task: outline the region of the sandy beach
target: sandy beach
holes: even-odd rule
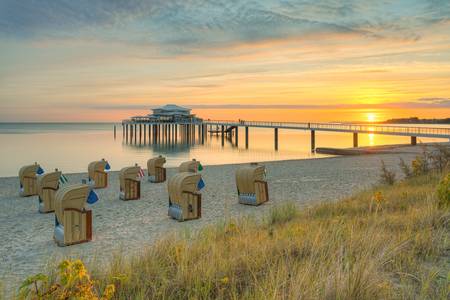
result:
[[[185,222],[174,221],[167,216],[168,197],[167,192],[167,183],[155,184],[143,180],[141,201],[119,201],[119,187],[118,172],[111,172],[109,188],[97,190],[100,200],[91,207],[93,211],[93,242],[61,248],[56,245],[52,239],[54,226],[54,214],[40,214],[37,209],[38,203],[37,196],[22,198],[18,196],[18,177],[0,178],[0,241],[0,279],[6,291],[18,287],[19,283],[29,275],[43,271],[48,262],[65,257],[73,257],[82,258],[88,261],[97,257],[109,258],[114,252],[122,250],[128,254],[134,254],[160,237],[174,231],[194,230],[206,225],[215,223],[227,218],[248,215],[262,216],[275,205],[288,201],[293,201],[301,206],[325,200],[337,200],[377,183],[379,176],[380,161],[384,160],[387,166],[400,174],[398,164],[400,156],[408,162],[422,149],[418,147],[404,147],[396,153],[288,161],[266,162],[270,201],[259,207],[238,205],[234,175],[237,165],[204,166],[202,173],[206,186],[202,191],[202,219]],[[77,183],[88,176],[85,172],[81,174],[68,174],[69,183]],[[172,176],[177,169],[167,169],[168,177]]]

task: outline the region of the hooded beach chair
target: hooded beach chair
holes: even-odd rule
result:
[[[185,172],[197,173],[199,166],[200,162],[195,159],[190,160],[192,161],[188,161],[181,163],[178,169],[178,173]]]
[[[108,163],[105,159],[101,159],[103,160],[91,162],[88,166],[88,171],[89,181],[93,181],[93,186],[97,189],[102,188],[106,188],[108,184],[108,172],[105,171],[105,169],[108,164]]]
[[[240,167],[236,172],[236,182],[239,200],[239,203],[243,204],[252,205],[259,205],[269,200],[268,191],[268,187],[267,183],[265,179],[265,166],[252,163],[251,165]]]
[[[86,242],[92,240],[92,211],[87,209],[85,207],[88,196],[90,192],[90,187],[85,184],[77,184],[62,187],[57,191],[55,199],[55,222],[54,239],[58,246],[66,246]]]
[[[20,196],[25,197],[29,196],[36,195],[38,194],[37,185],[37,175],[39,168],[40,170],[40,165],[36,163],[35,163],[31,165],[24,166],[19,170],[20,190],[19,192]]]
[[[141,184],[139,175],[141,168],[136,164],[135,166],[127,167],[121,169],[119,177],[120,181],[120,199],[125,200],[136,200],[140,198],[140,186]]]
[[[149,182],[157,183],[164,182],[166,179],[166,169],[162,166],[166,163],[166,159],[160,155],[160,156],[152,158],[147,161],[148,179]]]
[[[47,213],[55,211],[55,196],[57,191],[59,187],[59,181],[62,173],[56,169],[54,170],[56,171],[38,176],[37,182],[38,190],[39,208],[39,212],[43,213]]]
[[[197,219],[201,217],[201,195],[198,190],[198,184],[201,179],[201,175],[188,172],[181,173],[177,173],[168,180],[169,206],[168,215],[173,218],[179,221],[183,221],[193,219]]]

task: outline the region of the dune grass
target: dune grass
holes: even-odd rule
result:
[[[98,265],[89,266],[98,291],[103,291],[111,282],[115,287],[114,299],[307,299],[448,299],[449,294],[450,246],[449,208],[438,204],[436,188],[441,176],[437,174],[428,174],[423,176],[411,178],[390,186],[381,186],[341,201],[320,204],[308,209],[298,210],[293,203],[275,207],[262,223],[250,218],[229,221],[223,224],[207,227],[192,237],[170,236],[145,249],[140,256],[127,259],[120,255],[116,256],[106,268]]]

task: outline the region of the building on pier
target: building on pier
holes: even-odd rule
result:
[[[152,114],[148,114],[147,116],[137,116],[131,117],[131,121],[136,122],[144,122],[165,123],[188,122],[196,123],[198,122],[202,122],[201,118],[196,117],[196,115],[191,113],[191,109],[172,104],[168,104],[161,107],[156,108],[152,109]]]

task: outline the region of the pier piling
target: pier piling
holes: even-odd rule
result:
[[[411,145],[417,145],[417,137],[415,136],[411,136]]]
[[[221,128],[221,145],[224,146],[224,125],[222,125]]]
[[[238,134],[239,132],[239,128],[240,127],[236,126],[235,131],[235,145],[238,146],[239,142]]]
[[[274,131],[274,136],[275,150],[278,150],[278,128],[275,128]]]
[[[245,146],[247,150],[249,146],[249,129],[247,125],[245,128]]]
[[[311,152],[315,152],[315,130],[311,130]]]
[[[358,147],[358,134],[359,133],[355,132],[353,134],[353,146],[354,148]]]

